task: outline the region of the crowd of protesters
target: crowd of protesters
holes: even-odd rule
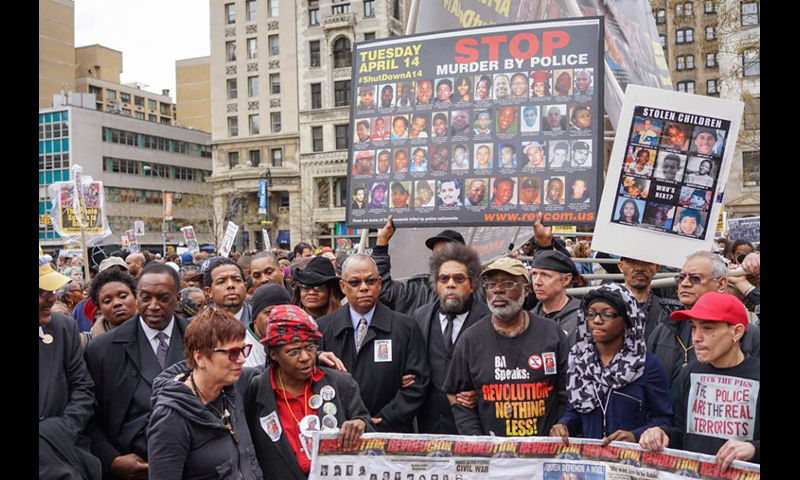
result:
[[[390,218],[369,254],[338,252],[301,243],[290,251],[233,253],[229,259],[204,252],[166,255],[116,252],[91,267],[91,281],[85,281],[82,258],[39,256],[39,478],[202,479],[208,478],[303,479],[309,475],[314,431],[337,431],[343,449],[352,449],[363,432],[378,432],[510,436],[546,436],[636,442],[649,451],[674,448],[713,455],[724,470],[736,459],[760,463],[760,252],[746,242],[720,242],[718,252],[698,251],[675,273],[677,288],[654,291],[650,283],[662,266],[631,258],[617,259],[624,282],[608,282],[582,296],[571,295],[569,288],[586,285],[583,275],[593,273],[592,264],[574,261],[600,255],[584,241],[564,243],[537,221],[533,236],[516,252],[486,265],[458,232],[446,230],[420,244],[420,252],[430,252],[429,271],[401,281],[392,277],[389,245],[395,230]],[[733,378],[734,392],[751,406],[733,430],[698,428],[697,393],[705,377]],[[747,275],[731,275],[739,267]]]

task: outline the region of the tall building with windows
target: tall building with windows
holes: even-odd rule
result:
[[[651,2],[675,89],[683,92],[744,101],[746,108],[724,201],[729,218],[758,215],[760,211],[760,0],[655,0]]]
[[[74,35],[74,0],[39,0],[39,109],[53,106],[53,96],[58,94],[62,91],[75,91],[75,58]]]
[[[334,247],[353,245],[359,241],[359,231],[346,229],[346,223],[348,150],[353,134],[349,121],[352,96],[352,49],[354,43],[404,34],[408,2],[401,0],[296,0],[297,32],[300,148],[300,166],[302,182],[302,239],[315,245]]]
[[[198,129],[210,133],[212,128],[211,115],[211,102],[210,57],[204,57],[176,60],[176,126]]]
[[[240,250],[263,248],[262,221],[271,221],[266,227],[272,245],[296,243],[300,241],[302,229],[299,148],[297,20],[293,2],[273,0],[211,0],[210,4],[211,34],[211,53],[210,57],[213,176],[208,180],[213,184],[215,205],[219,216],[240,226],[235,245]],[[268,214],[259,214],[259,181],[268,179],[271,184],[268,188]]]
[[[204,181],[211,175],[211,154],[209,134],[95,110],[90,99],[86,108],[66,104],[39,110],[39,240],[43,247],[60,247],[65,243],[54,230],[49,217],[51,202],[46,189],[52,182],[71,180],[70,167],[77,163],[83,167],[83,173],[103,182],[106,200],[106,214],[112,233],[102,244],[119,244],[126,230],[133,229],[135,220],[144,220],[146,235],[139,238],[139,244],[159,252],[162,244],[177,245],[184,242],[180,227],[192,224],[200,243],[216,243],[213,234],[214,220],[210,188]],[[174,220],[166,222],[166,236],[162,236],[163,207],[162,190],[173,194]]]

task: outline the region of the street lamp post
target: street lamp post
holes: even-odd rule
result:
[[[162,227],[161,231],[162,237],[162,258],[166,258],[166,211],[165,213],[166,205],[165,190],[162,185],[161,191],[162,209]],[[159,179],[163,178],[157,170],[149,165],[144,165],[143,168],[146,171],[154,171],[156,175]]]
[[[269,235],[267,228],[271,225],[269,209],[269,199],[270,189],[272,186],[272,180],[271,169],[267,168],[265,175],[265,187],[264,192],[266,208],[265,211],[265,220],[261,221],[262,227],[262,237],[267,236],[266,238],[262,238],[262,243],[266,249],[267,242],[269,241],[268,235]]]

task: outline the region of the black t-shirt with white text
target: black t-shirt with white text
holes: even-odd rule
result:
[[[567,336],[557,323],[531,314],[529,327],[517,337],[510,338],[497,333],[489,319],[479,322],[465,332],[457,344],[443,390],[450,394],[474,390],[478,392],[477,410],[456,406],[453,410],[459,433],[463,435],[492,435],[504,437],[523,436],[547,436],[566,406],[566,379],[569,347]]]

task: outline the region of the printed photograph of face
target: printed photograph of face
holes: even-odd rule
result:
[[[391,140],[404,140],[408,138],[408,134],[409,118],[407,115],[400,115],[392,117]]]
[[[435,95],[437,104],[446,104],[451,102],[451,98],[453,93],[453,78],[444,78],[436,80],[436,91]]]
[[[506,144],[501,144],[498,152],[497,165],[497,169],[516,169],[517,163],[516,146],[512,144]]]
[[[392,166],[392,173],[409,173],[409,154],[408,149],[394,149],[392,152],[392,159],[393,157]]]
[[[455,207],[463,205],[462,194],[462,188],[460,180],[454,179],[449,179],[437,182],[438,198],[438,205],[441,207]]]
[[[680,206],[702,211],[708,211],[712,202],[713,192],[705,189],[688,187],[682,187],[680,194]]]
[[[381,150],[378,152],[377,165],[377,173],[381,175],[388,174],[390,170],[391,160],[391,153],[387,150]]]
[[[491,169],[493,165],[493,144],[477,144],[474,146],[475,152],[474,154],[475,162],[474,168],[477,170],[480,169]]]
[[[475,110],[473,114],[473,127],[475,135],[490,135],[493,130],[493,118],[492,111],[487,109],[488,110]]]
[[[592,144],[591,140],[579,140],[577,141],[573,141],[571,147],[571,166],[574,168],[587,168],[592,166],[592,151],[591,153]]]
[[[541,204],[541,176],[535,176],[531,177],[520,177],[519,198],[519,205],[537,205]]]
[[[354,143],[367,143],[370,139],[370,123],[369,119],[365,119],[357,122],[356,125]]]
[[[449,112],[438,112],[433,114],[432,135],[433,138],[446,138],[450,132],[448,130],[449,126],[449,120],[448,118]]]
[[[543,106],[543,112],[546,112],[546,116],[541,127],[543,132],[562,132],[567,130],[567,105],[551,105],[549,106]]]
[[[411,159],[410,172],[414,173],[423,172],[427,172],[428,164],[428,153],[426,147],[412,147],[411,150]]]
[[[704,234],[704,227],[706,223],[707,213],[683,207],[679,207],[677,213],[676,222],[673,228],[673,231],[682,235],[689,236],[696,238],[701,238]]]
[[[695,154],[709,156],[722,156],[724,148],[725,131],[700,127],[695,127],[693,134],[693,138],[690,153]]]
[[[380,86],[380,99],[379,108],[390,108],[394,107],[394,92],[395,84],[387,84]]]
[[[467,110],[454,110],[450,112],[450,122],[451,130],[450,134],[452,137],[467,136],[469,135],[470,125],[469,118],[470,120],[469,111]]]
[[[488,179],[479,178],[477,179],[467,179],[466,186],[465,205],[470,206],[485,206],[488,202],[488,187],[489,183]]]
[[[574,96],[590,96],[594,94],[593,77],[593,69],[585,69],[583,70],[577,70],[575,75]]]
[[[683,173],[686,161],[686,155],[680,155],[668,152],[659,152],[656,164],[656,169],[653,175],[653,178],[675,182],[680,182],[683,178]]]
[[[706,187],[712,187],[716,178],[718,170],[719,159],[712,159],[690,156],[687,163],[683,182]]]
[[[425,138],[429,137],[430,114],[415,114],[411,116],[411,123],[409,127],[409,139]]]
[[[367,199],[366,186],[363,184],[356,184],[353,189],[352,203],[353,209],[365,209],[367,204],[366,197]]]
[[[469,169],[470,165],[470,157],[467,145],[460,144],[454,146],[452,152],[452,157],[451,166],[452,170],[464,170]]]
[[[624,167],[624,172],[627,174],[638,175],[648,177],[652,174],[652,171],[657,158],[656,151],[647,148],[635,147],[629,147]]]
[[[523,168],[532,169],[536,169],[545,168],[546,166],[545,147],[538,141],[534,141],[530,142],[522,142],[522,151],[527,163],[523,162]]]
[[[689,149],[690,140],[692,137],[692,126],[683,124],[669,122],[664,129],[661,139],[661,147],[685,152]]]
[[[657,146],[662,132],[663,122],[658,120],[652,120],[648,118],[640,117],[635,117],[633,129],[632,143],[640,145]]]
[[[496,206],[503,205],[516,204],[516,183],[512,178],[506,177],[501,177],[493,180],[492,185],[492,199],[491,204]]]
[[[495,100],[504,100],[510,98],[510,80],[508,75],[504,74],[498,74],[494,76],[494,88],[493,86]]]
[[[428,172],[446,172],[449,164],[449,147],[445,145],[431,145],[429,149]]]
[[[590,132],[592,125],[592,116],[591,107],[588,105],[577,105],[572,107],[570,115],[570,126],[572,132]]]
[[[649,225],[660,230],[668,231],[672,229],[673,218],[675,214],[676,207],[670,205],[654,204],[650,203],[647,207],[644,218],[643,224]]]
[[[555,80],[554,87],[554,96],[572,96],[572,78],[573,70],[554,70],[554,76]]]
[[[475,99],[478,101],[490,101],[492,98],[493,81],[491,75],[479,75],[475,77]]]
[[[645,199],[648,197],[650,181],[634,177],[627,176],[623,178],[622,186],[620,188],[619,194],[622,195],[637,199]]]
[[[428,105],[432,104],[433,94],[433,84],[432,80],[422,80],[417,82],[416,95],[416,101],[417,105]]]
[[[568,142],[564,141],[550,141],[548,143],[550,150],[549,152],[550,168],[561,168],[569,166],[569,154],[570,150]]]
[[[525,106],[522,110],[521,132],[535,132],[539,131],[539,106]]]
[[[510,87],[511,93],[510,97],[513,99],[524,99],[528,98],[528,80],[526,74],[520,72],[512,75],[510,81]]]
[[[577,175],[570,177],[570,187],[567,198],[568,203],[588,203],[592,199],[590,198],[589,179],[585,176]]]
[[[354,167],[354,175],[358,176],[361,175],[372,175],[375,171],[374,161],[375,159],[375,151],[361,151],[355,152]]]
[[[616,212],[614,216],[614,221],[633,225],[637,225],[641,223],[646,201],[622,197],[618,197]]]
[[[566,186],[565,177],[551,177],[547,182],[545,188],[545,205],[563,205],[565,202]]]
[[[519,107],[502,107],[498,109],[497,118],[497,128],[496,133],[500,134],[507,133],[517,133],[518,129],[518,125]]]
[[[435,203],[434,187],[431,186],[432,181],[435,185],[434,181],[421,180],[415,183],[415,195],[414,200],[415,208],[425,208],[434,207]]]
[[[388,205],[388,190],[386,182],[378,182],[372,185],[370,198],[370,202],[367,208],[370,210],[385,209]]]
[[[530,98],[536,98],[551,97],[551,88],[550,83],[552,76],[551,71],[538,71],[534,72],[531,72],[529,76],[530,80]]]
[[[409,208],[411,182],[393,182],[391,185],[391,208]]]
[[[376,108],[375,95],[375,86],[365,86],[359,88],[359,95],[358,110],[362,111],[373,110]]]
[[[390,121],[390,117],[376,117],[371,119],[371,136],[370,138],[373,142],[378,141],[382,141],[389,140],[391,133],[389,127]],[[357,134],[358,137],[358,131]]]
[[[396,93],[397,93],[395,105],[398,107],[410,107],[414,105],[414,82],[408,81],[410,82],[402,82],[396,84]]]

